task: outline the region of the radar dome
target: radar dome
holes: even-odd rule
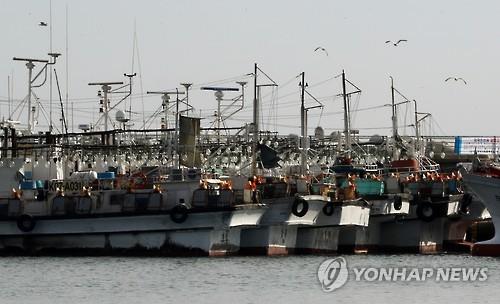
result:
[[[321,140],[324,139],[324,131],[322,127],[319,126],[315,128],[315,136],[316,138]]]
[[[120,110],[118,110],[115,115],[115,119],[119,122],[123,122],[122,123],[129,121],[128,120],[126,117],[124,112]]]

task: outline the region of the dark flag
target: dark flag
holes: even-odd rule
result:
[[[189,167],[199,167],[201,164],[200,157],[200,153],[196,149],[196,139],[200,133],[200,118],[196,118],[190,117],[180,116],[179,127],[180,127],[179,136],[179,149],[180,161],[182,165]]]
[[[281,158],[277,156],[277,151],[271,148],[266,145],[259,144],[258,149],[259,147],[260,153],[260,160],[262,163],[264,168],[269,169],[278,167],[282,167],[277,162],[281,160]]]

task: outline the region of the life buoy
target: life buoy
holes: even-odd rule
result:
[[[334,211],[334,206],[332,202],[328,202],[323,206],[322,211],[325,215],[329,216],[333,215]]]
[[[134,189],[145,189],[146,187],[147,182],[147,178],[145,174],[141,172],[137,173],[136,173],[131,176],[131,188]]]
[[[170,217],[172,221],[179,224],[185,222],[188,216],[188,209],[185,205],[181,204],[178,205],[171,209],[170,213]]]
[[[429,222],[433,221],[436,215],[436,212],[431,202],[427,201],[426,201],[418,203],[417,210],[416,210],[418,218],[419,218],[425,222]]]
[[[36,223],[34,219],[31,215],[27,214],[22,214],[17,220],[17,226],[21,231],[25,232],[29,232],[33,230],[35,226]]]
[[[401,196],[397,195],[393,197],[395,198],[394,199],[393,206],[394,204],[394,209],[399,211],[400,210],[402,209],[402,200]]]
[[[292,206],[292,212],[295,216],[299,217],[303,217],[308,211],[309,205],[307,201],[303,199],[297,198],[294,202]],[[299,210],[300,208],[300,212]]]

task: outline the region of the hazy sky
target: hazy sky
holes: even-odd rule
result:
[[[336,96],[341,90],[340,78],[332,78],[345,69],[348,78],[362,90],[360,98],[353,97],[352,108],[365,109],[390,103],[390,74],[394,77],[396,87],[409,98],[417,100],[420,112],[431,112],[433,116],[425,131],[438,135],[500,135],[495,126],[500,108],[497,98],[499,94],[498,59],[500,52],[500,4],[496,1],[404,1],[400,0],[358,1],[235,1],[223,0],[201,1],[74,1],[52,0],[53,51],[63,53],[56,67],[63,95],[68,87],[70,103],[74,104],[74,123],[88,123],[98,118],[98,100],[95,87],[87,86],[88,81],[126,81],[122,74],[132,72],[134,22],[136,23],[137,43],[134,72],[143,72],[135,80],[132,110],[142,113],[143,102],[146,115],[150,115],[162,103],[159,96],[141,96],[141,79],[143,91],[173,89],[183,82],[199,84],[231,79],[225,86],[232,86],[237,77],[251,81],[245,74],[252,72],[254,61],[281,86],[277,90],[263,89],[263,127],[283,133],[299,133],[299,78],[294,79],[300,72],[305,71],[310,92],[324,103],[324,110],[310,110],[309,133],[319,124],[328,132],[343,128],[342,101]],[[7,81],[9,74],[14,80],[14,108],[27,94],[27,70],[23,63],[13,61],[12,57],[46,58],[49,48],[49,27],[37,26],[40,21],[49,22],[49,0],[15,1],[0,0],[0,26],[2,30],[2,43],[0,49],[0,117],[8,117],[7,95]],[[353,112],[353,127],[360,129],[362,134],[388,134],[390,125],[390,107]],[[195,87],[190,94],[190,101],[204,118],[203,124],[207,126],[217,105],[213,94]],[[244,110],[227,122],[229,126],[237,126],[251,119],[252,86],[248,86]],[[400,125],[413,123],[413,106],[406,108],[401,106]],[[35,91],[45,108],[49,108],[49,91],[48,85]],[[409,40],[395,47],[384,41],[399,39]],[[54,116],[58,117],[57,92],[54,85]],[[143,114],[133,114],[135,126],[140,127]],[[443,81],[450,76],[462,77],[468,82]],[[68,54],[66,54],[66,6],[68,10]],[[327,48],[328,54],[313,51],[318,45]],[[69,83],[66,85],[66,58],[69,66]],[[24,111],[18,119],[25,121],[26,115]],[[40,126],[48,124],[39,116]],[[18,110],[12,118],[20,116]],[[159,119],[152,126],[159,126]]]

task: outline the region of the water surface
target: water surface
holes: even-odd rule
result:
[[[465,255],[353,255],[345,257],[349,267],[488,267],[488,279],[484,282],[436,282],[432,280],[423,282],[373,282],[349,280],[345,286],[331,293],[326,293],[322,290],[317,278],[318,265],[328,256],[251,257],[199,258],[73,257],[0,257],[0,303],[72,304],[81,303],[215,303],[219,304],[226,303],[378,303],[498,303],[500,296],[499,288],[500,258],[472,257]]]

